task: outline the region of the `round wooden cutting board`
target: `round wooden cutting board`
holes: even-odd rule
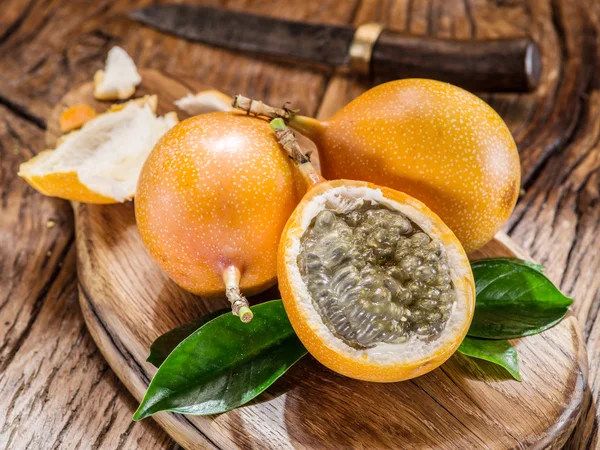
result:
[[[441,367],[418,379],[392,384],[367,383],[345,378],[326,369],[310,357],[306,357],[252,403],[230,412],[215,416],[196,417],[165,413],[154,415],[155,420],[182,446],[189,449],[212,448],[274,449],[297,448],[333,449],[352,448],[423,448],[460,449],[559,448],[570,434],[579,414],[587,379],[587,359],[576,318],[569,316],[557,326],[541,334],[514,342],[518,351],[523,382],[513,381],[500,368],[456,354]],[[88,328],[107,361],[134,397],[140,402],[156,368],[145,361],[151,342],[164,332],[227,304],[226,300],[203,300],[180,289],[163,274],[145,252],[135,224],[133,205],[129,203],[106,206],[74,204],[80,301]],[[144,71],[143,84],[136,94],[156,93],[159,97],[159,114],[173,110],[172,101],[189,93],[189,87],[153,71]],[[92,103],[99,111],[109,106],[92,100],[92,85],[88,84],[69,93],[55,109],[48,126],[48,144],[53,145],[58,135],[58,116],[67,106],[79,103]],[[524,256],[508,237],[502,234],[472,257]],[[254,301],[279,298],[275,288]],[[187,117],[179,110],[180,118]]]

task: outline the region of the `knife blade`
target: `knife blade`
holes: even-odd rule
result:
[[[480,91],[529,91],[535,89],[539,81],[542,60],[537,45],[528,37],[473,41],[415,36],[384,29],[381,25],[367,24],[357,29],[346,26],[291,21],[205,6],[182,4],[150,5],[131,12],[130,18],[159,30],[185,39],[223,48],[314,64],[341,67],[386,78],[425,77],[453,83],[468,89]]]
[[[355,30],[350,27],[324,25],[282,20],[245,13],[197,5],[179,4],[167,4],[150,6],[129,13],[131,18],[157,29],[186,39],[233,50],[257,53],[267,53],[273,56],[337,66],[347,64],[349,59],[348,52]]]

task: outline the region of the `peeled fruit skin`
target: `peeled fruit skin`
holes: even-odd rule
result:
[[[84,104],[80,104],[71,107],[64,111],[60,116],[59,121],[61,132],[66,133],[75,129],[79,128],[88,121],[96,117],[97,113],[91,106]]]
[[[510,131],[499,115],[488,105],[476,96],[450,84],[425,79],[407,79],[386,83],[370,89],[324,122],[300,116],[293,117],[288,124],[310,138],[317,144],[323,176],[328,179],[354,179],[367,181],[404,192],[420,200],[435,212],[452,229],[468,253],[482,247],[499,231],[514,209],[520,188],[520,165],[518,152]]]
[[[390,189],[365,182],[342,180],[319,183],[305,195],[291,216],[283,232],[278,253],[278,271],[279,287],[286,312],[295,332],[309,352],[322,364],[336,372],[349,377],[366,381],[381,382],[396,382],[420,376],[438,367],[454,353],[466,335],[473,315],[475,300],[475,292],[473,278],[467,257],[456,237],[430,209],[406,194]],[[322,327],[311,323],[310,316],[301,297],[298,280],[293,271],[294,242],[300,239],[306,229],[303,224],[303,216],[307,207],[315,197],[337,187],[363,187],[381,191],[385,198],[400,204],[409,205],[430,220],[436,237],[446,248],[452,248],[455,253],[454,261],[460,261],[460,276],[453,280],[457,290],[461,295],[460,300],[464,305],[464,319],[441,347],[422,357],[401,363],[382,364],[369,358],[364,352],[358,357],[351,357],[353,350],[346,352],[339,351],[340,345],[330,342],[336,339],[332,334],[329,341],[323,337]]]
[[[135,202],[136,219],[143,242],[160,267],[178,284],[188,291],[204,296],[222,295],[225,291],[223,272],[227,267],[234,266],[241,272],[240,289],[247,295],[255,294],[273,285],[276,280],[276,256],[280,235],[299,198],[296,192],[292,163],[280,148],[267,122],[238,113],[212,113],[194,117],[179,123],[161,138],[146,161],[139,179]]]

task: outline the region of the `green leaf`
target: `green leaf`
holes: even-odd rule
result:
[[[177,345],[199,328],[208,322],[217,317],[231,311],[229,308],[224,308],[205,315],[193,321],[178,327],[158,337],[152,344],[150,348],[150,353],[146,360],[158,368],[164,361]]]
[[[467,336],[458,348],[459,352],[470,357],[485,360],[498,365],[506,369],[515,380],[522,381],[519,371],[518,362],[518,358],[516,350],[507,340],[494,340],[474,338]]]
[[[215,318],[190,335],[174,349],[157,371],[133,419],[140,420],[160,411],[172,411],[186,414],[203,415],[222,413],[244,404],[260,394],[307,352],[293,331],[280,299],[251,307],[255,318],[249,323],[245,324],[237,317],[230,313]]]
[[[541,273],[547,268],[543,265],[535,263],[531,261],[524,260],[516,258],[494,258],[495,261],[503,261],[512,262],[512,263],[524,265],[533,269]]]
[[[555,325],[564,317],[573,301],[561,293],[540,270],[539,266],[526,264],[519,260],[501,258],[479,260],[471,263],[476,286],[476,302],[474,318],[468,333],[471,336],[492,339],[512,339],[537,334]]]

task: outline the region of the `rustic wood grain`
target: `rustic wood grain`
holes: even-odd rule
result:
[[[309,358],[250,405],[215,417],[194,417],[163,413],[154,416],[158,423],[185,448],[247,448],[259,445],[263,448],[344,448],[349,447],[378,448],[428,446],[447,449],[486,446],[490,448],[531,447],[538,445],[556,449],[566,441],[579,415],[587,381],[587,357],[576,319],[571,316],[557,327],[541,335],[516,341],[524,383],[509,380],[500,369],[491,369],[492,375],[486,375],[481,366],[464,357],[456,356],[441,368],[423,377],[404,383],[378,385],[350,380],[332,373]],[[104,206],[76,204],[75,215],[80,303],[88,329],[112,368],[137,400],[141,400],[155,368],[144,360],[154,338],[180,324],[227,305],[227,300],[202,299],[185,292],[168,279],[148,256],[139,238],[131,204]],[[172,110],[172,101],[187,93],[182,85],[154,71],[144,71],[139,96],[153,91],[159,94],[159,114]],[[92,85],[88,83],[66,95],[53,112],[48,127],[48,140],[56,139],[58,113],[71,105],[92,101]],[[474,256],[524,256],[507,237],[500,236]],[[267,298],[277,298],[277,292],[271,291]]]
[[[292,64],[280,64],[195,43],[191,44],[135,23],[127,18],[127,12],[150,3],[142,0],[129,1],[99,0],[91,3],[83,1],[55,0],[44,2],[37,0],[13,0],[1,2],[0,11],[4,14],[0,23],[0,55],[0,100],[43,125],[53,107],[68,90],[91,79],[95,71],[102,68],[107,50],[114,45],[122,45],[141,67],[150,67],[181,77],[193,77],[226,92],[239,90],[255,96],[267,96],[282,103],[289,100],[289,86],[302,86],[302,94],[294,98],[305,111],[314,112],[320,100],[324,86],[323,73],[312,68],[305,68]],[[285,1],[220,0],[201,3],[294,19],[328,23],[346,23],[352,18],[358,1],[311,0],[299,2],[292,7]]]
[[[0,448],[12,449],[31,448],[151,448],[174,449],[174,443],[154,423],[133,424],[130,419],[135,403],[109,368],[87,331],[77,301],[73,221],[71,209],[66,202],[41,196],[16,176],[18,164],[43,147],[44,131],[0,106],[0,393]]]
[[[594,448],[599,445],[598,411],[600,388],[600,321],[595,320],[600,308],[599,273],[598,135],[598,75],[594,75],[598,57],[598,1],[586,0],[467,0],[452,2],[441,0],[367,0],[348,2],[319,1],[285,2],[231,0],[205,3],[304,20],[356,24],[375,17],[401,31],[457,38],[532,35],[542,47],[544,62],[541,87],[531,95],[494,94],[484,96],[504,117],[516,137],[523,159],[525,193],[506,229],[516,242],[548,266],[550,277],[577,300],[573,308],[581,323],[589,350],[590,375],[588,395],[583,414],[568,448]],[[47,258],[47,249],[64,247],[71,237],[58,229],[71,229],[69,209],[64,202],[41,197],[12,176],[19,162],[44,147],[42,133],[51,109],[70,88],[91,78],[94,71],[101,67],[107,51],[114,44],[122,45],[142,66],[158,68],[181,77],[193,78],[232,94],[241,92],[275,103],[292,102],[309,115],[318,111],[323,119],[372,84],[368,80],[334,77],[330,73],[256,60],[237,54],[181,41],[130,24],[124,12],[147,1],[2,0],[0,8],[0,104],[0,143],[2,203],[0,245],[0,357],[4,358],[29,341],[43,348],[46,340],[53,340],[62,348],[57,329],[47,324],[48,334],[28,333],[41,317],[59,271],[60,254]],[[0,396],[0,448],[13,431],[12,448],[25,448],[37,425],[39,435],[43,435],[42,423],[67,414],[58,396],[49,395],[33,416],[23,412],[20,420],[6,421],[5,396]],[[125,448],[168,448],[170,443],[152,445],[138,439],[148,433],[161,433],[148,421],[132,427]],[[127,413],[107,428],[103,448],[117,448],[120,434],[130,426]],[[14,355],[0,373],[2,385],[21,386]],[[94,440],[85,438],[93,431],[84,426],[73,426],[71,447],[90,448]],[[134,403],[121,388],[116,408],[134,408]],[[94,417],[96,404],[83,402],[77,410],[84,417]],[[120,385],[117,381],[102,388],[102,396],[111,399]],[[95,355],[90,374],[107,369],[101,358]],[[62,227],[45,228],[46,217],[57,215]],[[15,139],[26,153],[12,160]],[[36,448],[51,448],[54,442],[39,440]],[[41,226],[27,225],[34,218],[41,218]],[[9,122],[13,131],[9,133],[4,124]],[[324,92],[326,101],[318,108]]]

